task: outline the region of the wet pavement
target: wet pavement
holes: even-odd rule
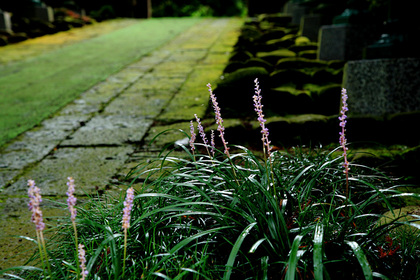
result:
[[[21,238],[9,238],[10,234],[34,236],[27,207],[27,179],[35,180],[46,200],[64,201],[67,188],[66,183],[68,175],[74,177],[76,185],[76,193],[81,197],[90,194],[101,193],[112,190],[119,191],[118,181],[133,167],[159,151],[165,141],[172,141],[181,134],[169,136],[174,138],[155,142],[153,146],[146,145],[158,132],[169,127],[188,130],[190,121],[195,113],[202,117],[208,105],[208,92],[205,84],[214,82],[220,76],[238,36],[243,20],[228,18],[208,19],[202,20],[163,46],[157,49],[83,93],[75,100],[38,126],[20,135],[0,150],[0,269],[20,264],[25,255],[23,248],[33,247],[31,243]],[[44,210],[53,215],[59,213],[52,208]],[[48,208],[48,202],[44,207]]]

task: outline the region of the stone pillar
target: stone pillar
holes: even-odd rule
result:
[[[38,6],[34,7],[34,17],[35,17],[44,21],[53,22],[54,20],[54,13],[52,7],[43,5],[44,6]]]
[[[393,59],[380,59],[349,61],[345,67],[343,81],[343,87],[347,89],[349,98],[348,100],[349,114],[358,115],[362,115],[381,116],[385,114],[391,114],[407,112],[420,111],[420,75],[420,58],[395,58]]]
[[[48,6],[47,7],[44,3],[40,2],[35,5],[25,7],[22,9],[23,15],[28,17],[31,18],[36,18],[43,21],[53,22],[54,20],[54,13],[52,7]]]
[[[313,42],[317,42],[318,40],[318,36],[319,30],[321,26],[321,16],[317,14],[309,14],[311,15],[306,15],[301,18],[300,30],[300,34],[308,38]]]
[[[319,33],[319,46],[317,58],[321,60],[345,60],[343,61],[363,59],[364,54],[364,49],[377,38],[378,31],[375,25],[368,26],[364,25],[337,24],[335,25],[327,25],[321,26]]]
[[[292,18],[292,24],[299,25],[301,22],[301,18],[306,14],[307,10],[307,8],[298,1],[297,2],[291,1],[287,2],[284,7],[284,12],[286,15],[290,15]]]
[[[8,32],[12,32],[11,14],[8,12],[4,12],[0,10],[0,30],[3,30]]]

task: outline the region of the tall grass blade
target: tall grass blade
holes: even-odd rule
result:
[[[314,240],[313,238],[314,246],[313,252],[314,272],[314,276],[315,280],[322,280],[323,278],[323,232],[324,228],[323,224],[317,224],[315,229]]]
[[[287,271],[285,279],[288,280],[293,280],[295,279],[295,275],[300,254],[299,249],[300,243],[303,237],[303,235],[297,235],[293,241],[290,253],[289,259],[287,263]]]
[[[353,241],[345,241],[351,248],[356,256],[361,266],[366,280],[372,280],[373,278],[373,273],[370,266],[368,261],[364,253],[358,243]]]
[[[386,277],[386,276],[376,272],[373,272],[373,276],[376,278],[380,278],[386,280],[390,280],[390,278]]]
[[[226,271],[223,277],[224,280],[226,280],[230,279],[231,273],[232,275],[234,261],[240,248],[242,243],[251,230],[257,223],[258,222],[254,222],[254,223],[249,224],[242,232],[237,239],[232,249],[227,262],[226,265],[227,270]]]
[[[267,238],[263,238],[254,243],[249,251],[249,253],[254,253],[256,251],[260,244],[267,240]]]

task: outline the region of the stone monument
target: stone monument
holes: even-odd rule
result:
[[[407,112],[420,111],[420,58],[385,58],[383,59],[377,59],[349,61],[345,66],[343,82],[343,87],[347,89],[349,97],[348,101],[349,113],[356,115],[382,116],[386,114],[391,114]]]
[[[301,24],[301,18],[305,15],[307,11],[307,7],[304,5],[302,0],[291,0],[285,4],[283,10],[286,15],[291,15],[292,19],[291,23],[297,25]]]
[[[318,41],[318,36],[319,30],[321,26],[321,16],[318,14],[310,14],[308,15],[304,15],[301,19],[300,30],[299,30],[301,35],[306,37],[310,39],[313,43]]]
[[[377,24],[371,20],[365,7],[361,3],[365,1],[351,0],[353,1],[348,1],[348,7],[339,15],[334,18],[332,25],[325,25],[320,28],[319,35],[319,40],[318,59],[323,60],[348,60],[361,59],[363,56],[363,52],[364,48],[373,42],[377,37],[380,32],[377,28]]]
[[[0,31],[12,32],[11,14],[8,12],[7,12],[0,10]]]
[[[53,22],[54,20],[54,13],[52,7],[46,5],[42,2],[38,0],[31,0],[31,4],[25,7],[23,12],[25,16],[32,18],[36,18],[43,21]]]

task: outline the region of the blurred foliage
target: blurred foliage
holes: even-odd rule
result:
[[[193,0],[186,1],[182,0],[155,0],[152,5],[153,7],[153,17],[161,17],[172,16],[176,17],[181,16],[236,16],[245,14],[246,10],[246,4],[244,0]]]
[[[205,0],[201,1],[197,0],[152,0],[153,16],[158,17],[202,16],[236,16],[246,14],[246,0]],[[15,0],[13,1],[0,1],[0,9],[14,12],[26,6],[38,5],[42,2],[49,6],[56,8],[64,7],[72,10],[79,11],[83,8],[87,13],[101,17],[107,18],[127,16],[127,13],[136,5],[143,6],[146,0],[93,0],[45,0],[41,1],[37,0]]]

